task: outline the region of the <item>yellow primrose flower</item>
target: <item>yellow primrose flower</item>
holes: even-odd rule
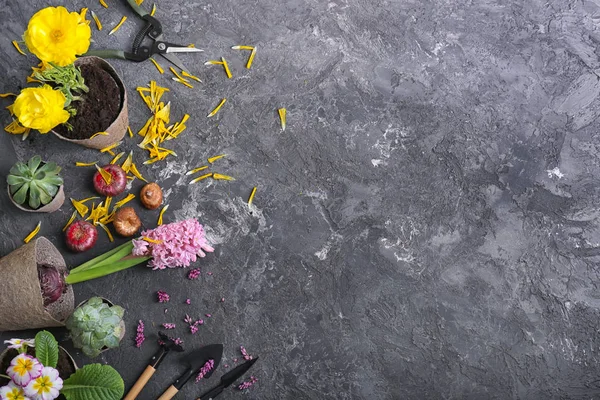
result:
[[[66,98],[64,94],[48,85],[40,87],[28,88],[23,89],[16,99],[13,105],[12,110],[22,126],[38,130],[42,134],[47,133],[57,126],[66,122],[70,116],[69,112],[64,109]]]
[[[65,66],[75,62],[76,56],[86,53],[90,45],[91,35],[91,29],[88,22],[79,12],[69,12],[65,7],[47,7],[37,12],[30,20],[27,29],[24,34],[24,39],[29,51],[36,55],[39,59],[48,62],[52,62],[60,66]]]

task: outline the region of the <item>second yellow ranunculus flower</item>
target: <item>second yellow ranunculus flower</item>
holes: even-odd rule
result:
[[[66,98],[64,94],[58,90],[54,90],[48,84],[41,87],[27,88],[23,89],[16,99],[12,107],[12,111],[18,119],[21,125],[27,128],[36,129],[42,134],[47,133],[55,127],[68,121],[70,116],[69,112],[64,109]]]
[[[42,61],[55,63],[60,66],[65,66],[75,62],[76,56],[86,53],[90,47],[91,33],[89,22],[77,12],[69,12],[64,6],[44,8],[33,15],[24,34],[24,39],[28,49]]]

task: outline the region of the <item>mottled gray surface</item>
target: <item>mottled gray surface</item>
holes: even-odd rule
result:
[[[600,260],[598,116],[600,112],[599,0],[426,0],[376,1],[365,0],[159,1],[157,17],[164,22],[167,40],[204,47],[206,53],[181,57],[205,82],[191,91],[158,74],[151,64],[113,63],[130,88],[132,127],[139,129],[150,114],[133,90],[153,79],[173,89],[167,96],[176,117],[190,112],[189,129],[171,145],[179,156],[141,171],[167,189],[168,221],[197,216],[206,226],[217,252],[198,264],[204,272],[200,281],[187,281],[183,270],[153,272],[142,267],[75,287],[77,299],[101,294],[126,307],[127,328],[133,333],[138,318],[145,320],[148,334],[162,322],[173,322],[188,347],[214,342],[225,343],[224,363],[232,365],[241,344],[262,358],[253,370],[260,382],[243,397],[257,399],[600,399],[598,264]],[[14,161],[38,153],[65,166],[67,196],[82,198],[91,195],[90,171],[75,168],[72,162],[110,159],[51,137],[35,135],[25,142],[0,134],[3,176]],[[15,91],[35,60],[19,56],[9,43],[21,34],[30,15],[45,3],[0,0],[2,91]],[[15,248],[40,218],[19,212],[1,195],[0,248],[4,254]],[[150,341],[137,351],[129,333],[118,351],[106,352],[100,359],[117,367],[130,386],[155,348]],[[207,182],[189,187],[182,173],[218,153],[229,154],[214,167],[237,178],[236,182]],[[78,9],[87,3],[110,29],[128,10],[118,0],[108,0],[108,11],[94,2],[68,1],[67,7]],[[118,33],[94,32],[95,47],[126,47],[136,29],[132,17]],[[42,233],[64,250],[60,229],[72,211],[69,206],[43,218]],[[178,372],[174,358],[162,368],[140,398],[153,400]],[[184,332],[183,314],[212,315],[196,337]],[[252,70],[243,68],[247,54],[228,49],[237,43],[260,47]],[[227,57],[235,78],[227,81],[220,67],[202,67],[204,60]],[[110,247],[104,235],[92,255],[64,255],[72,266]],[[161,288],[173,295],[166,315],[153,294]],[[288,107],[288,130],[280,132],[276,108]],[[215,119],[204,118],[223,96],[229,100]],[[252,187],[259,187],[253,209],[244,204]],[[190,399],[202,389],[191,384],[179,398]],[[141,212],[146,225],[152,228],[158,212]],[[221,399],[242,398],[242,394],[229,390]],[[122,149],[134,148],[139,139],[127,139]],[[136,160],[142,161],[145,153],[136,149]]]

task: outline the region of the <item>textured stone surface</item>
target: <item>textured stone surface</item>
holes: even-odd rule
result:
[[[241,343],[261,359],[252,372],[259,380],[246,399],[586,399],[600,397],[598,264],[600,260],[598,116],[600,112],[600,61],[597,50],[600,1],[542,0],[436,0],[372,1],[368,0],[206,1],[174,2],[159,0],[157,16],[164,23],[166,40],[204,47],[204,54],[180,56],[205,82],[190,90],[157,73],[150,63],[113,62],[131,90],[130,119],[135,130],[150,116],[133,89],[154,79],[172,89],[168,95],[175,117],[192,114],[187,132],[170,144],[179,156],[141,171],[164,187],[169,208],[166,221],[196,216],[206,225],[217,252],[198,264],[203,271],[200,281],[187,281],[183,270],[153,272],[142,267],[75,287],[78,300],[100,294],[127,308],[127,329],[133,333],[138,319],[145,320],[148,335],[163,322],[173,322],[188,348],[217,341],[225,344],[224,364],[233,365]],[[65,166],[67,197],[83,198],[91,195],[91,170],[74,168],[74,161],[109,160],[107,156],[36,134],[25,143],[4,133],[0,138],[2,176],[14,161],[38,153]],[[21,34],[30,15],[44,3],[0,0],[0,66],[2,91],[16,91],[34,58],[19,57],[9,42]],[[107,11],[94,2],[68,1],[70,9],[87,5],[98,13],[108,30],[94,33],[95,47],[125,48],[136,31],[135,18],[122,2],[109,0]],[[5,254],[17,247],[41,217],[18,212],[2,194],[0,213],[0,250]],[[120,349],[104,353],[99,360],[118,367],[129,388],[155,349],[150,340],[138,351],[129,333]],[[182,173],[220,152],[229,156],[215,164],[215,170],[237,177],[236,182],[206,182],[189,187]],[[140,398],[153,400],[180,371],[174,357],[165,363]],[[69,206],[43,218],[42,233],[64,250],[60,230],[72,211]],[[212,313],[196,337],[184,331],[184,313],[197,317]],[[237,43],[259,46],[253,69],[243,68],[247,54],[228,49]],[[227,80],[221,68],[201,66],[204,61],[225,56],[235,77]],[[71,267],[112,246],[103,237],[93,254],[64,256]],[[288,108],[288,130],[280,132],[276,108]],[[165,306],[154,300],[157,289],[169,291],[173,300]],[[223,96],[229,101],[214,119],[204,118]],[[134,146],[140,139],[127,139],[121,149],[135,149],[136,160],[143,161],[144,153]],[[116,35],[106,34],[125,12],[130,18]],[[179,397],[192,399],[202,388],[191,383]],[[153,227],[158,212],[140,212],[146,227]],[[244,204],[254,185],[259,186],[253,209]],[[222,399],[241,397],[229,389]],[[222,365],[211,383],[226,370]]]

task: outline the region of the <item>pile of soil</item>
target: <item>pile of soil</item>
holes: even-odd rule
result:
[[[73,102],[72,105],[77,111],[76,115],[70,118],[68,122],[74,129],[70,130],[64,125],[57,126],[54,130],[62,136],[71,139],[88,139],[96,133],[106,131],[107,129],[117,117],[120,111],[121,99],[120,90],[112,76],[106,70],[94,65],[82,65],[80,68],[86,84],[89,88],[89,92],[82,95],[82,100]]]

